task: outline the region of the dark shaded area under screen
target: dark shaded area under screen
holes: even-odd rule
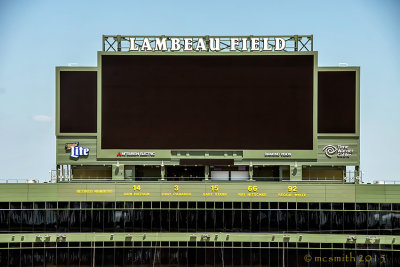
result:
[[[320,71],[318,74],[318,133],[355,133],[356,121],[356,71]]]
[[[97,133],[97,71],[60,71],[60,133]]]
[[[102,149],[120,148],[125,149],[286,149],[311,150],[313,146],[313,76],[314,60],[313,55],[305,55],[209,56],[170,55],[166,56],[146,55],[128,55],[122,56],[102,55]]]

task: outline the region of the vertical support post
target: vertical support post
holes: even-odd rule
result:
[[[346,181],[346,177],[347,179],[346,174],[347,174],[346,169],[346,165],[342,171],[342,183],[345,183]]]
[[[313,36],[312,34],[310,40],[311,38],[311,51],[313,51]]]
[[[124,179],[124,172],[125,174],[124,168],[124,164],[120,164],[118,160],[117,163],[112,165],[112,179]]]
[[[59,177],[60,179],[59,170],[59,165],[56,165],[56,181],[58,182],[60,181]]]
[[[250,162],[249,167],[249,179],[250,181],[254,181],[253,178],[253,166],[252,162]]]
[[[206,165],[205,168],[205,180],[208,181],[209,179],[209,165]]]
[[[161,163],[161,180],[164,181],[165,181],[165,166],[163,160]]]
[[[117,51],[120,52],[121,50],[121,35],[117,35]]]
[[[302,167],[300,164],[299,166],[296,160],[294,163],[294,165],[290,165],[290,180],[302,180]]]
[[[355,166],[354,180],[356,184],[359,184],[361,180],[360,173],[360,171],[359,166]]]

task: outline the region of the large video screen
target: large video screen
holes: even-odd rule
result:
[[[345,133],[354,134],[356,131],[356,71],[318,71],[318,133]]]
[[[314,55],[170,55],[148,55],[102,55],[101,62],[102,97],[101,130],[101,149],[208,149],[225,150],[229,149],[252,150],[313,150],[313,93]]]
[[[97,71],[74,71],[60,71],[60,133],[97,133]]]

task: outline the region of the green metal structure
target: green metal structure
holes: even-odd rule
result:
[[[93,67],[56,67],[56,155],[57,169],[54,183],[9,183],[0,185],[0,266],[400,266],[400,184],[363,184],[360,169],[360,67],[319,67],[317,59],[318,53],[313,50],[313,35],[272,36],[137,36],[103,35],[103,49],[98,54],[98,65]],[[167,55],[193,55],[200,57],[210,54],[222,57],[226,55],[266,57],[304,55],[313,55],[312,125],[313,129],[312,143],[314,148],[308,150],[200,149],[102,149],[102,56],[117,55],[121,57]],[[319,74],[355,72],[354,132],[328,133],[318,132]],[[93,72],[97,74],[96,94],[97,132],[68,132],[62,130],[63,74],[75,72]],[[206,51],[185,51],[184,45],[200,46],[203,41]],[[211,41],[220,41],[220,51],[211,51]],[[161,46],[163,39],[166,45],[164,51],[155,51],[157,42]],[[181,50],[173,51],[174,42],[180,42]],[[236,49],[232,50],[236,42],[242,42]]]

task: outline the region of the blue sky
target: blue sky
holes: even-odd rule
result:
[[[314,34],[314,49],[319,52],[319,66],[338,66],[342,61],[352,66],[361,66],[361,166],[366,180],[400,180],[398,167],[400,163],[400,48],[400,1],[341,1],[137,1],[70,1],[0,0],[0,179],[48,178],[48,170],[55,168],[55,115],[55,66],[65,66],[72,62],[82,66],[96,66],[96,51],[101,50],[101,38],[103,34],[152,35],[264,35]]]

